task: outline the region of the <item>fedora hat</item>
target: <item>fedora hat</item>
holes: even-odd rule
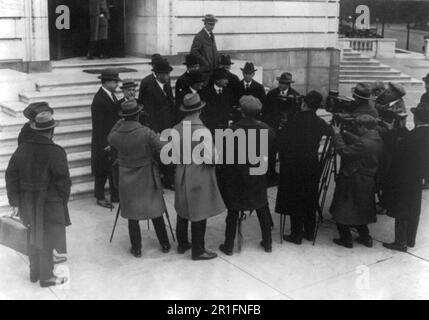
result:
[[[426,75],[427,76],[421,79],[425,82],[429,82],[429,73]]]
[[[24,117],[31,121],[34,121],[37,115],[42,112],[49,112],[53,115],[54,111],[49,105],[47,102],[35,102],[37,103],[32,103],[27,106],[23,112]]]
[[[153,66],[153,70],[152,71],[156,73],[169,73],[174,70],[173,69],[170,65],[168,61],[166,59],[162,59],[155,62]]]
[[[206,14],[202,20],[204,22],[213,23],[217,23],[218,21],[218,19],[212,14]]]
[[[250,62],[246,62],[246,63],[244,67],[245,68],[241,68],[242,71],[247,74],[255,73],[255,72],[259,70],[255,69],[254,64]]]
[[[191,71],[189,74],[189,84],[192,85],[198,83],[202,83],[206,80],[202,72],[198,71]]]
[[[391,89],[392,90],[398,93],[401,98],[406,95],[406,91],[404,87],[401,85],[397,83],[395,83],[389,82],[389,86]]]
[[[221,55],[219,60],[219,64],[221,65],[225,65],[229,66],[235,64],[231,61],[231,57],[228,55]]]
[[[151,60],[150,64],[153,66],[156,62],[161,61],[163,59],[161,55],[158,53],[153,54],[151,56]]]
[[[132,79],[125,79],[124,81],[123,79],[122,86],[120,87],[123,91],[123,89],[134,88],[138,86],[138,84]]]
[[[122,117],[126,117],[135,115],[141,111],[142,109],[142,107],[138,105],[136,100],[132,99],[134,100],[129,100],[122,103],[121,106],[121,111],[117,114]]]
[[[183,112],[193,112],[201,109],[205,107],[206,103],[202,101],[199,95],[200,94],[194,93],[196,94],[191,93],[184,96],[183,105],[179,109]]]
[[[183,64],[189,67],[190,66],[200,65],[199,64],[199,62],[198,57],[197,57],[193,54],[187,54],[185,58],[185,62]]]
[[[54,120],[53,118],[53,114],[52,113],[48,111],[44,111],[44,112],[39,113],[35,118],[34,122],[30,124],[31,129],[38,131],[46,131],[54,128],[58,126],[59,122]]]
[[[286,83],[290,84],[291,83],[295,83],[295,81],[293,81],[292,74],[288,72],[284,72],[286,73],[281,74],[281,76],[277,78],[278,82],[281,83]]]
[[[352,91],[353,95],[361,99],[370,100],[371,100],[371,89],[367,84],[363,83],[359,83],[355,86],[357,87],[352,88]]]
[[[308,93],[304,98],[305,103],[312,109],[316,109],[316,110],[320,108],[323,100],[323,96],[318,92],[316,91],[312,91]]]
[[[411,108],[411,112],[413,113],[416,118],[423,122],[428,123],[429,123],[429,105],[426,103],[422,102],[416,107],[418,108]]]
[[[214,70],[213,75],[213,80],[216,80],[227,79],[228,77],[226,70],[222,68],[218,68]]]
[[[101,75],[97,78],[100,79],[103,81],[121,81],[120,77],[119,79],[119,74],[117,70],[108,68],[110,69],[107,69],[101,70]]]

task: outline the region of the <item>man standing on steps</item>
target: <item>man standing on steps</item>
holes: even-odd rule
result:
[[[208,14],[203,18],[204,27],[194,38],[191,49],[191,54],[195,55],[198,58],[201,70],[204,71],[212,71],[217,68],[218,64],[218,52],[215,37],[213,31],[218,20],[214,15]]]
[[[108,146],[107,137],[114,125],[119,119],[118,113],[120,110],[119,101],[115,94],[120,79],[117,71],[113,69],[105,69],[99,78],[102,82],[102,86],[96,94],[91,105],[92,125],[91,162],[92,172],[95,178],[95,186],[94,195],[97,200],[97,204],[105,208],[113,208],[112,202],[118,202],[118,192],[113,183],[112,166],[115,151]],[[105,195],[105,185],[107,180],[109,180],[110,194],[110,201],[106,200]]]

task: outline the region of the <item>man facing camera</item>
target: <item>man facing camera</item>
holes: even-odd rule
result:
[[[206,70],[210,72],[217,68],[218,64],[218,56],[219,56],[213,31],[218,20],[214,15],[208,14],[203,19],[204,27],[194,38],[191,49],[191,53],[198,58],[199,63],[201,70],[205,71]]]

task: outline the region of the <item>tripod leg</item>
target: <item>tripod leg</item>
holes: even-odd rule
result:
[[[112,243],[114,234],[116,228],[120,213],[121,207],[119,203],[116,216],[115,221],[111,235],[110,239],[110,243]]]

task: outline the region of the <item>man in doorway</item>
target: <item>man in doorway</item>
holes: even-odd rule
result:
[[[89,60],[93,59],[97,54],[97,50],[100,59],[107,58],[108,42],[108,21],[110,17],[109,7],[106,0],[89,0],[90,27],[90,41],[88,53],[87,57]]]
[[[204,70],[212,71],[217,68],[218,62],[218,52],[215,37],[213,31],[218,20],[214,15],[208,13],[203,20],[204,24],[204,28],[194,37],[193,43],[191,49],[191,53],[197,57],[199,61],[200,67]]]

